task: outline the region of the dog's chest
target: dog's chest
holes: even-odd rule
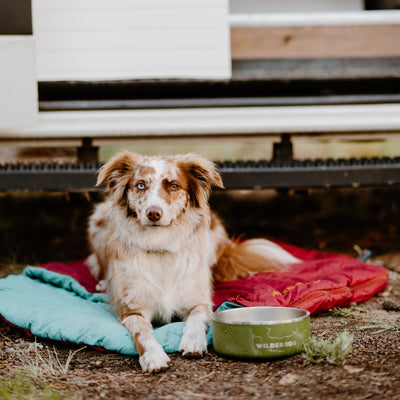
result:
[[[152,314],[153,319],[163,322],[168,322],[175,316],[183,316],[193,305],[198,298],[204,296],[205,301],[209,301],[209,274],[208,267],[200,255],[192,252],[168,253],[140,252],[127,263],[121,264],[118,273],[124,289],[119,293],[123,294],[122,302],[133,308],[142,308]]]

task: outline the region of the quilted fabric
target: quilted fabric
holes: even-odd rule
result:
[[[352,303],[359,303],[367,300],[386,288],[388,279],[388,272],[385,268],[365,263],[359,260],[344,255],[323,253],[303,249],[283,243],[278,243],[303,262],[295,265],[287,272],[259,274],[251,278],[215,285],[214,298],[214,303],[218,305],[225,301],[244,306],[280,306],[301,308],[308,310],[312,315],[337,307],[342,307]]]
[[[12,275],[0,280],[0,315],[9,323],[25,330],[31,334],[50,339],[87,345],[124,354],[137,355],[130,334],[118,321],[108,302],[107,294],[95,293],[96,282],[90,273],[83,259],[72,263],[49,263],[41,266],[27,267],[21,275]],[[249,278],[215,285],[213,298],[215,309],[222,309],[245,306],[287,306],[307,309],[314,315],[332,308],[365,301],[386,288],[389,274],[385,268],[368,264],[343,255],[322,253],[306,250],[283,243],[278,243],[302,261],[284,273],[259,274]],[[167,352],[174,352],[178,350],[184,322],[176,322],[155,328],[155,336]],[[207,341],[212,344],[212,333],[210,328]]]

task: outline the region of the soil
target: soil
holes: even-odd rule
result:
[[[274,399],[400,399],[400,311],[394,309],[400,305],[400,191],[396,189],[330,190],[276,194],[270,191],[250,192],[215,192],[210,203],[225,220],[229,230],[233,235],[256,236],[269,236],[307,248],[357,256],[354,245],[371,250],[372,256],[369,262],[386,266],[391,271],[387,290],[367,302],[348,309],[347,315],[328,313],[311,317],[312,334],[318,338],[332,339],[345,329],[354,335],[353,349],[342,364],[310,363],[301,354],[279,360],[241,361],[219,357],[211,347],[204,359],[184,360],[180,354],[171,354],[172,362],[169,370],[156,374],[142,373],[136,358],[85,348],[73,356],[67,376],[62,378],[46,377],[45,383],[68,399],[247,399],[251,398]],[[63,194],[7,194],[0,197],[0,277],[20,272],[25,265],[53,261],[70,261],[87,255],[85,236],[85,221],[94,201],[99,199],[99,195]],[[71,344],[54,343],[29,337],[18,329],[0,322],[0,379],[13,378],[18,368],[26,362],[20,352],[33,357],[40,353],[44,358],[54,346],[62,362],[66,361],[70,351],[79,349]],[[383,321],[392,328],[381,331],[361,327],[378,324],[371,319]]]

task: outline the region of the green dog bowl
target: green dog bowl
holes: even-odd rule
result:
[[[303,343],[311,336],[310,319],[310,312],[301,309],[281,307],[246,307],[226,310],[214,313],[212,320],[213,338],[213,348],[220,355],[237,358],[273,358],[290,356],[303,351]]]

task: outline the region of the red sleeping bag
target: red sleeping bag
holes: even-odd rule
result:
[[[296,257],[303,261],[293,266],[289,272],[258,274],[250,278],[224,283],[215,284],[213,300],[215,309],[226,301],[244,306],[287,306],[305,309],[315,314],[337,307],[342,307],[352,303],[359,303],[367,300],[386,288],[388,279],[388,272],[385,268],[365,263],[357,259],[342,255],[322,253],[303,249],[283,243],[278,243]],[[91,275],[84,260],[67,263],[50,263],[40,266],[46,269],[73,277],[90,292],[95,292],[96,281]]]

